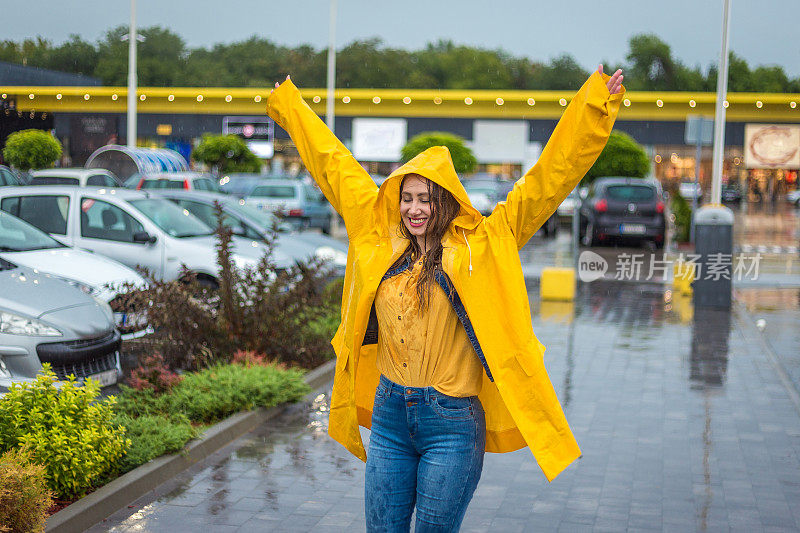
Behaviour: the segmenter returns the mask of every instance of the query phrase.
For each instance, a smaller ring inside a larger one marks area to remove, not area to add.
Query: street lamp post
[[[720,204],[721,196],[722,166],[724,154],[725,124],[726,109],[725,104],[727,89],[730,0],[723,0],[723,15],[722,42],[717,87],[717,95],[714,131],[712,186],[710,203],[703,206],[694,215],[694,222],[696,238],[695,252],[699,257],[700,269],[693,285],[693,301],[695,308],[715,308],[730,309],[732,305],[733,249],[733,230],[734,216],[732,210]]]
[[[329,129],[335,133],[335,81],[336,59],[336,38],[335,40],[337,0],[330,0],[329,35],[329,43],[327,61],[327,87],[326,110],[326,123]]]
[[[128,38],[129,57],[128,72],[127,116],[127,144],[128,148],[135,148],[137,137],[137,65],[136,67],[137,53],[136,49],[137,41],[136,16],[136,0],[131,0],[131,14]]]

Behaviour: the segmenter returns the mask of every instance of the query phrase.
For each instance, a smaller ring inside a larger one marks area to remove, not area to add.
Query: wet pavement
[[[743,305],[730,312],[694,310],[690,301],[659,284],[599,281],[583,285],[575,302],[539,302],[535,284],[530,294],[535,332],[547,347],[544,361],[584,455],[549,485],[527,449],[507,454],[487,454],[482,477],[461,531],[798,531],[800,523],[800,415],[762,346],[754,321],[763,317],[775,352],[800,354],[792,318],[800,316],[791,296],[736,292]],[[363,464],[326,436],[327,394],[322,393],[312,405],[296,407],[280,419],[254,431],[89,531],[208,532],[288,531],[363,531]],[[768,311],[753,307],[771,298],[788,303]]]

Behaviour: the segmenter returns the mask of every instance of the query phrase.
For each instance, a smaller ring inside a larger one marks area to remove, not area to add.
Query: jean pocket
[[[379,383],[375,394],[373,406],[373,411],[374,411],[383,405],[389,396],[389,389],[381,383]]]
[[[454,397],[438,393],[433,396],[431,404],[435,412],[441,417],[452,420],[472,418],[473,414],[471,397]]]

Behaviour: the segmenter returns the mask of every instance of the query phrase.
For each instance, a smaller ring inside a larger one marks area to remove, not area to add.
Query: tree
[[[531,89],[538,90],[575,90],[583,85],[589,75],[575,60],[572,56],[565,54],[552,59],[549,65],[540,65],[534,69]]]
[[[208,134],[203,136],[201,143],[192,151],[192,158],[209,166],[221,173],[236,172],[259,172],[262,163],[250,150],[242,139],[234,135],[212,135]]]
[[[676,66],[671,54],[670,46],[654,34],[638,34],[631,37],[629,41],[629,52],[626,58],[630,64],[625,76],[626,84],[631,90],[676,90],[675,75]]]
[[[473,171],[477,165],[477,160],[471,150],[465,144],[463,139],[456,135],[444,132],[423,132],[409,140],[407,144],[401,150],[402,158],[403,162],[406,162],[425,150],[434,146],[446,146],[449,150],[457,173],[469,173]]]
[[[137,45],[137,66],[138,82],[140,86],[169,86],[182,85],[185,75],[187,51],[183,39],[169,30],[158,26],[152,26],[139,30],[145,40]],[[128,26],[119,26],[106,32],[105,40],[99,43],[97,66],[94,74],[107,85],[116,85],[123,86],[127,84],[128,68],[128,42],[121,39],[128,33]]]
[[[27,172],[32,169],[39,169],[49,167],[62,155],[62,147],[60,142],[47,131],[36,129],[28,129],[12,133],[8,136],[3,153],[4,159],[19,170]]]
[[[650,169],[649,159],[645,151],[635,140],[625,133],[613,130],[605,147],[584,178],[585,183],[589,183],[598,177],[605,176],[636,177],[641,178],[646,176]]]

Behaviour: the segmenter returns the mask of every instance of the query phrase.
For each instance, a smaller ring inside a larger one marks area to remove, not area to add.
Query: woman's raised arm
[[[306,167],[328,200],[343,218],[351,240],[361,230],[371,227],[372,208],[377,196],[378,188],[370,176],[347,149],[302,99],[300,92],[288,77],[285,82],[277,86],[270,95],[267,104],[267,114],[290,135]]]
[[[612,77],[602,73],[602,64],[576,94],[562,116],[537,162],[523,177],[518,180],[504,202],[499,203],[487,220],[488,223],[509,225],[520,249],[552,214],[588,171],[604,148],[616,118],[624,93],[621,71],[616,71]]]

